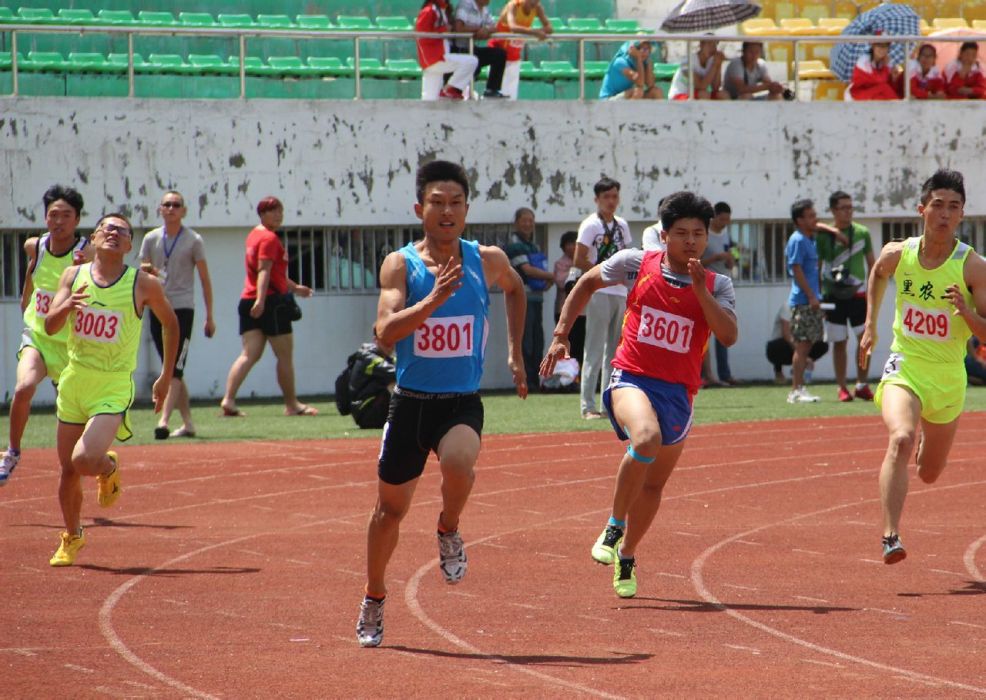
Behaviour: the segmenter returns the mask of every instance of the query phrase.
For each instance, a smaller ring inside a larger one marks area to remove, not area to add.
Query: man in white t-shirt
[[[597,397],[605,386],[606,370],[612,361],[619,338],[627,291],[623,285],[599,288],[593,295],[586,308],[586,334],[582,368],[580,408],[583,418],[594,419],[603,417],[598,408]],[[594,185],[595,203],[598,211],[586,218],[579,228],[573,265],[585,272],[621,250],[632,247],[632,238],[627,221],[615,214],[620,202],[620,183],[605,176]],[[601,388],[600,377],[605,381]]]

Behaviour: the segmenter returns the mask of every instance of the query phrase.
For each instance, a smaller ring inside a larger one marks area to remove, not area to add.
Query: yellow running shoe
[[[635,571],[636,566],[634,558],[625,559],[617,556],[614,563],[613,587],[619,597],[624,598],[630,598],[634,597],[637,591],[637,583]]]
[[[107,455],[113,463],[114,467],[113,471],[108,475],[101,475],[97,476],[98,488],[98,502],[101,507],[110,507],[116,502],[122,492],[119,473],[119,460],[116,452],[108,450]]]
[[[61,542],[59,547],[51,558],[49,564],[54,567],[69,566],[73,565],[76,556],[79,551],[85,544],[85,536],[83,531],[80,527],[79,535],[75,536],[70,536],[68,532],[61,532]]]
[[[592,547],[591,552],[592,559],[601,564],[606,565],[611,565],[618,558],[616,553],[623,536],[623,529],[614,525],[608,525],[601,533]]]

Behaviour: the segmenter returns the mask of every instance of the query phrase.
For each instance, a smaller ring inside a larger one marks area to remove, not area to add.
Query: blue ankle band
[[[632,445],[628,445],[627,450],[627,454],[631,456],[631,458],[644,464],[649,464],[655,462],[655,457],[646,457],[641,455],[635,451]]]
[[[607,524],[611,526],[614,526],[622,528],[626,527],[626,520],[617,520],[615,517],[611,516]]]

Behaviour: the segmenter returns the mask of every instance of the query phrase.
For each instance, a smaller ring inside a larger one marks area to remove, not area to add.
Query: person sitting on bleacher
[[[496,33],[508,33],[534,36],[541,40],[553,33],[553,28],[539,0],[509,0],[502,10],[496,28]],[[515,40],[495,39],[488,42],[488,46],[504,48],[507,53],[507,59],[501,92],[510,99],[516,100],[519,92],[520,66],[524,42]],[[542,26],[537,29],[533,28],[534,19],[539,19]]]
[[[762,59],[763,47],[762,42],[743,42],[740,57],[731,60],[727,67],[724,77],[725,88],[732,99],[760,99],[779,100],[786,97],[787,92],[782,84],[771,79],[766,62]],[[757,93],[767,92],[765,96]],[[794,93],[790,93],[792,100]]]
[[[885,42],[871,44],[869,52],[860,56],[853,70],[851,83],[848,90],[852,100],[895,100],[901,97],[895,85],[895,81],[899,82],[899,68],[890,66],[889,60],[890,42]]]
[[[945,82],[941,72],[936,65],[937,52],[934,46],[930,44],[923,44],[918,48],[916,60],[911,60],[909,64],[910,84],[910,94],[913,99],[946,99]]]
[[[416,40],[418,62],[422,69],[422,100],[450,99],[463,100],[478,64],[478,58],[471,54],[460,54],[452,53],[449,41],[441,38],[422,38]],[[415,23],[415,32],[440,33],[448,32],[451,25],[447,0],[425,0]],[[444,76],[447,72],[452,74],[447,84],[443,86]]]
[[[675,72],[669,92],[669,99],[677,101],[690,99],[688,86],[690,78],[689,69],[695,83],[691,98],[697,99],[729,99],[729,94],[721,89],[722,79],[722,67],[725,56],[718,48],[718,41],[714,39],[700,41],[698,51],[692,56],[690,70],[687,63],[682,63]]]
[[[648,41],[630,41],[624,43],[617,52],[609,65],[600,90],[599,99],[619,100],[624,99],[663,99],[663,93],[656,85],[651,60],[652,44]]]
[[[978,60],[978,44],[974,42],[964,42],[960,47],[958,58],[950,63],[945,67],[944,74],[946,85],[945,89],[949,99],[983,99],[986,95],[986,79]]]

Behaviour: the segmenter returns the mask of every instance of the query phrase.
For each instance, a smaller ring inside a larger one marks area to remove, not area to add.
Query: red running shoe
[[[857,387],[854,392],[855,397],[865,401],[872,401],[875,397],[867,384],[862,387]]]
[[[851,402],[853,399],[853,397],[846,388],[840,386],[838,393],[838,400],[841,402]]]
[[[464,100],[465,98],[463,92],[457,88],[447,85],[439,92],[439,99]]]

